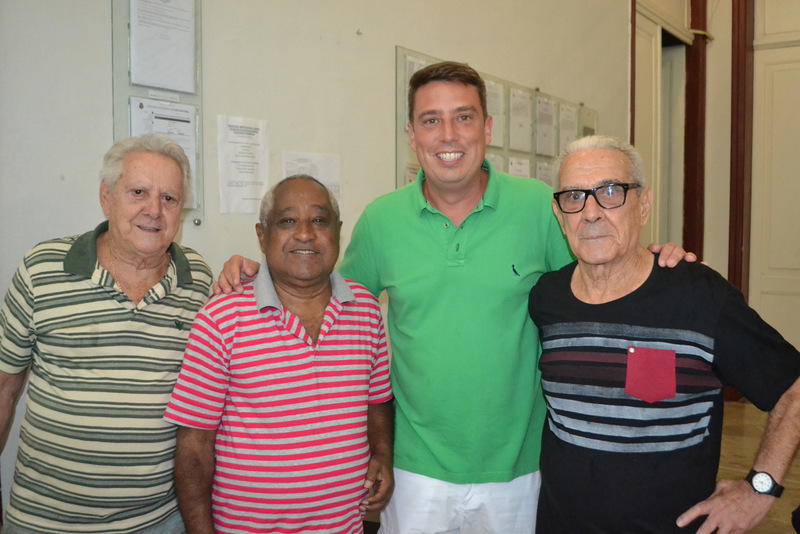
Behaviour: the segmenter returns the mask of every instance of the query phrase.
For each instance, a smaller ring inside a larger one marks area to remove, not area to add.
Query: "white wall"
[[[0,0],[0,252],[0,291],[4,295],[16,267],[27,248],[44,239],[81,232],[96,225],[103,217],[98,201],[97,174],[101,157],[112,142],[110,16],[110,3],[91,0],[63,2]],[[7,504],[16,452],[16,437],[21,416],[17,415],[5,454],[1,455],[3,510]]]
[[[221,114],[265,119],[269,122],[271,179],[280,178],[282,150],[340,154],[342,158],[344,247],[357,217],[369,200],[394,188],[395,45],[430,55],[467,62],[480,71],[598,109],[600,132],[623,137],[628,136],[629,1],[625,0],[590,1],[582,0],[382,0],[344,0],[323,2],[315,0],[202,0],[204,167],[205,216],[201,227],[185,223],[180,240],[204,254],[215,273],[231,253],[259,254],[253,227],[256,215],[219,215],[216,149],[216,115]],[[112,144],[111,3],[94,0],[0,0],[0,279],[0,290],[4,293],[23,254],[39,240],[89,231],[103,218],[97,199],[99,165],[103,154]],[[8,496],[16,446],[13,438],[2,457],[4,505]]]

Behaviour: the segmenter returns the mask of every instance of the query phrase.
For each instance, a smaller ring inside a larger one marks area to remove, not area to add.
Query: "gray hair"
[[[580,138],[572,142],[563,150],[556,163],[556,167],[560,176],[560,169],[565,159],[572,154],[583,150],[596,149],[614,150],[620,152],[626,157],[630,164],[629,171],[629,179],[641,187],[636,190],[639,195],[645,186],[644,164],[642,158],[632,145],[615,137],[596,135],[592,135]]]
[[[340,209],[337,201],[332,191],[314,177],[306,174],[297,174],[285,178],[273,186],[267,191],[262,199],[260,206],[260,212],[259,221],[263,228],[267,228],[270,213],[274,205],[275,193],[278,187],[287,182],[293,180],[301,180],[312,181],[318,184],[327,192],[330,205],[335,214],[337,223],[340,219]]]
[[[161,134],[148,134],[138,137],[131,137],[120,141],[113,145],[105,154],[103,160],[103,166],[99,174],[101,181],[113,190],[123,171],[123,160],[128,153],[137,152],[148,152],[162,155],[174,160],[181,170],[183,178],[183,200],[191,196],[191,170],[189,161],[182,147],[168,136]]]

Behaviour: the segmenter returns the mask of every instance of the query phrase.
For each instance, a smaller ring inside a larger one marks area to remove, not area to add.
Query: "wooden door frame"
[[[754,3],[750,0],[733,0],[731,96],[731,133],[729,242],[728,257],[728,280],[740,290],[747,299],[749,288],[752,176],[754,59],[753,54],[754,30]]]
[[[691,28],[694,34],[693,42],[687,49],[686,98],[684,165],[684,200],[683,245],[686,250],[694,252],[702,260],[704,243],[705,169],[706,105],[707,49],[707,0],[691,0]]]
[[[701,260],[703,255],[704,235],[704,209],[706,102],[706,57],[707,31],[706,0],[691,0],[691,25],[694,35],[693,43],[687,47],[686,100],[684,131],[684,180],[683,247],[687,250],[695,253]],[[630,143],[635,145],[635,99],[636,17],[637,11],[636,0],[631,0],[631,30]]]

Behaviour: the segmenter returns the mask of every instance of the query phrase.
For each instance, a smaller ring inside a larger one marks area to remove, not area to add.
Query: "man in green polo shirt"
[[[527,316],[528,292],[541,275],[571,262],[568,248],[552,212],[552,190],[539,181],[514,177],[494,170],[484,156],[491,137],[492,118],[487,114],[485,83],[473,69],[460,63],[444,62],[423,68],[410,78],[408,134],[422,169],[414,183],[374,200],[359,218],[339,269],[343,277],[359,281],[377,296],[385,289],[389,297],[389,328],[393,354],[391,373],[396,405],[395,493],[381,517],[381,533],[431,532],[533,532],[539,486],[539,448],[545,409],[537,363],[540,350],[536,329]],[[258,264],[233,257],[218,281],[223,291],[239,287],[240,272],[251,276]],[[684,254],[673,247],[672,264]]]

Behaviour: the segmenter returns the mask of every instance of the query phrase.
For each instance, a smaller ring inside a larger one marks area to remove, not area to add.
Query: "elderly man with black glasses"
[[[800,354],[746,304],[742,295],[718,274],[702,264],[681,262],[674,270],[659,267],[657,257],[639,244],[639,235],[650,214],[653,192],[645,184],[641,158],[632,146],[611,137],[591,136],[574,141],[560,158],[558,192],[554,193],[553,209],[578,261],[543,276],[530,293],[529,312],[539,330],[543,351],[539,365],[548,408],[541,453],[542,484],[537,519],[537,532],[586,533],[746,532],[761,521],[782,491],[780,483],[790,465],[800,438]],[[724,385],[732,385],[762,410],[770,412],[768,428],[747,480],[715,482],[720,456]]]

